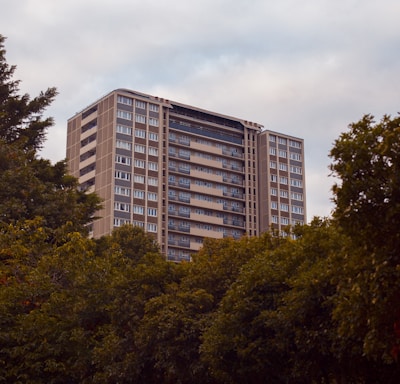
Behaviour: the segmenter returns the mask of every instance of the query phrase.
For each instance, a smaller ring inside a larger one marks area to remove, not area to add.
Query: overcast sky
[[[7,62],[18,66],[14,78],[22,80],[20,90],[34,96],[51,85],[57,87],[59,95],[45,115],[54,117],[55,125],[50,131],[42,155],[54,162],[65,158],[67,119],[100,97],[116,88],[128,88],[263,124],[265,128],[303,138],[305,142],[308,220],[315,216],[329,216],[332,208],[330,191],[334,180],[329,175],[329,152],[340,133],[346,131],[349,123],[357,121],[365,114],[370,113],[379,121],[384,114],[396,115],[400,110],[400,0],[102,0],[0,0],[0,34],[6,37]]]

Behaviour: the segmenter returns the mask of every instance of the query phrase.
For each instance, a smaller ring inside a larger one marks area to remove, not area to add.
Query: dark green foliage
[[[0,223],[15,223],[21,220],[31,220],[41,216],[44,220],[43,225],[54,230],[53,238],[59,228],[69,221],[71,230],[85,232],[85,225],[92,221],[95,213],[100,207],[100,199],[94,194],[87,194],[83,191],[77,191],[77,180],[67,174],[66,161],[61,161],[53,165],[47,160],[39,158],[37,153],[45,140],[46,130],[54,124],[51,118],[42,119],[42,112],[50,105],[57,93],[55,89],[51,88],[31,100],[29,95],[19,96],[18,91],[19,81],[13,80],[15,66],[10,66],[6,63],[4,44],[4,39],[0,34]]]
[[[367,115],[360,121],[350,125],[349,132],[343,133],[336,142],[330,154],[334,161],[331,168],[335,176],[341,178],[341,183],[333,188],[335,205],[334,218],[338,225],[351,239],[346,249],[342,267],[343,278],[338,281],[338,297],[334,315],[337,320],[340,335],[353,337],[364,354],[373,360],[390,362],[397,361],[400,348],[400,335],[394,331],[400,325],[400,233],[398,229],[400,225],[400,118],[383,117],[379,123],[375,123],[372,116]]]
[[[16,66],[10,66],[6,63],[4,44],[5,38],[0,35],[0,139],[7,144],[17,144],[19,148],[26,150],[37,150],[41,148],[46,134],[46,129],[53,124],[52,118],[42,119],[42,114],[45,108],[49,106],[57,94],[56,88],[49,88],[45,92],[41,92],[39,96],[32,99],[26,94],[22,96],[18,95],[19,85],[19,81],[13,80],[13,76]]]
[[[248,383],[395,384],[400,376],[400,246],[399,242],[400,172],[400,119],[386,116],[376,125],[368,115],[340,136],[331,152],[333,173],[341,180],[333,189],[336,206],[332,220],[315,218],[309,225],[293,228],[293,237],[283,238],[274,232],[251,238],[206,240],[191,263],[174,264],[165,260],[152,236],[138,228],[127,225],[115,230],[111,235],[95,240],[86,237],[85,225],[91,221],[100,203],[96,195],[77,191],[77,181],[66,173],[65,162],[52,163],[37,156],[52,119],[42,119],[42,113],[56,95],[55,89],[50,89],[31,101],[28,95],[18,96],[18,81],[12,80],[15,67],[9,67],[5,61],[4,40],[0,35],[0,383],[157,383],[204,384]]]

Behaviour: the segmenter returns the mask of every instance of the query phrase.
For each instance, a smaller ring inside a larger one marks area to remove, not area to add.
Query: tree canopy
[[[246,383],[396,384],[400,375],[400,252],[399,233],[400,181],[399,177],[400,119],[386,116],[377,124],[369,114],[350,126],[335,142],[330,154],[332,158],[331,171],[339,180],[333,187],[335,209],[331,218],[314,218],[309,224],[292,228],[282,235],[273,231],[255,237],[204,239],[203,246],[188,264],[167,262],[153,237],[138,227],[126,225],[99,239],[88,238],[86,229],[99,206],[98,196],[77,190],[77,180],[67,173],[65,161],[53,164],[37,155],[52,120],[41,115],[57,94],[53,87],[32,100],[28,95],[18,96],[18,81],[13,80],[14,67],[5,61],[4,38],[0,36],[0,383],[181,383],[235,384]]]
[[[32,220],[38,217],[42,217],[44,225],[55,232],[67,222],[71,223],[71,230],[85,231],[85,226],[93,220],[95,213],[100,207],[100,199],[93,193],[89,194],[77,189],[78,185],[77,179],[68,174],[65,159],[52,165],[50,161],[40,158],[38,153],[42,146],[46,137],[47,129],[53,125],[53,118],[43,118],[44,109],[49,106],[57,94],[56,88],[49,88],[33,99],[27,94],[19,95],[19,81],[12,78],[16,67],[7,64],[4,45],[5,38],[0,35],[0,223],[8,224],[23,220]]]

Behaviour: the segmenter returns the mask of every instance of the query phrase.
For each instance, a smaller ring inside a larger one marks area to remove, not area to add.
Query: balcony
[[[186,167],[178,166],[180,167],[178,169],[180,173],[189,174],[190,174],[190,168],[186,168]]]
[[[243,213],[243,208],[241,207],[233,206],[232,209],[232,211],[236,212]]]
[[[190,226],[186,225],[179,225],[179,231],[184,232],[185,232],[189,233],[190,231]]]
[[[190,139],[187,139],[179,138],[178,141],[180,145],[190,146]]]
[[[181,182],[180,180],[179,183],[179,187],[184,188],[190,189],[188,188],[190,188],[190,184]]]
[[[229,156],[230,156],[241,159],[243,158],[243,153],[236,152],[231,150],[227,150],[225,149],[222,151],[224,155]]]
[[[181,217],[190,218],[190,211],[186,212],[187,211],[179,211],[178,215]]]
[[[178,244],[181,247],[190,248],[190,242],[188,241],[184,241],[180,240],[179,239]]]
[[[190,203],[190,196],[179,196],[179,201],[187,203]]]

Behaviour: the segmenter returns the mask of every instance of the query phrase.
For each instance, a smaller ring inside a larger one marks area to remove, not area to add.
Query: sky
[[[0,33],[7,38],[5,45],[7,63],[17,66],[14,78],[21,80],[20,91],[33,97],[49,87],[57,87],[59,94],[44,115],[54,117],[55,123],[51,129],[41,155],[54,163],[66,157],[67,120],[99,98],[117,88],[127,88],[262,124],[267,129],[305,139],[305,154],[308,221],[315,216],[330,216],[333,206],[331,189],[336,180],[329,173],[329,153],[339,135],[347,130],[350,123],[358,121],[366,114],[372,114],[378,122],[385,114],[396,116],[400,108],[400,0],[390,0],[131,0],[0,0]]]

